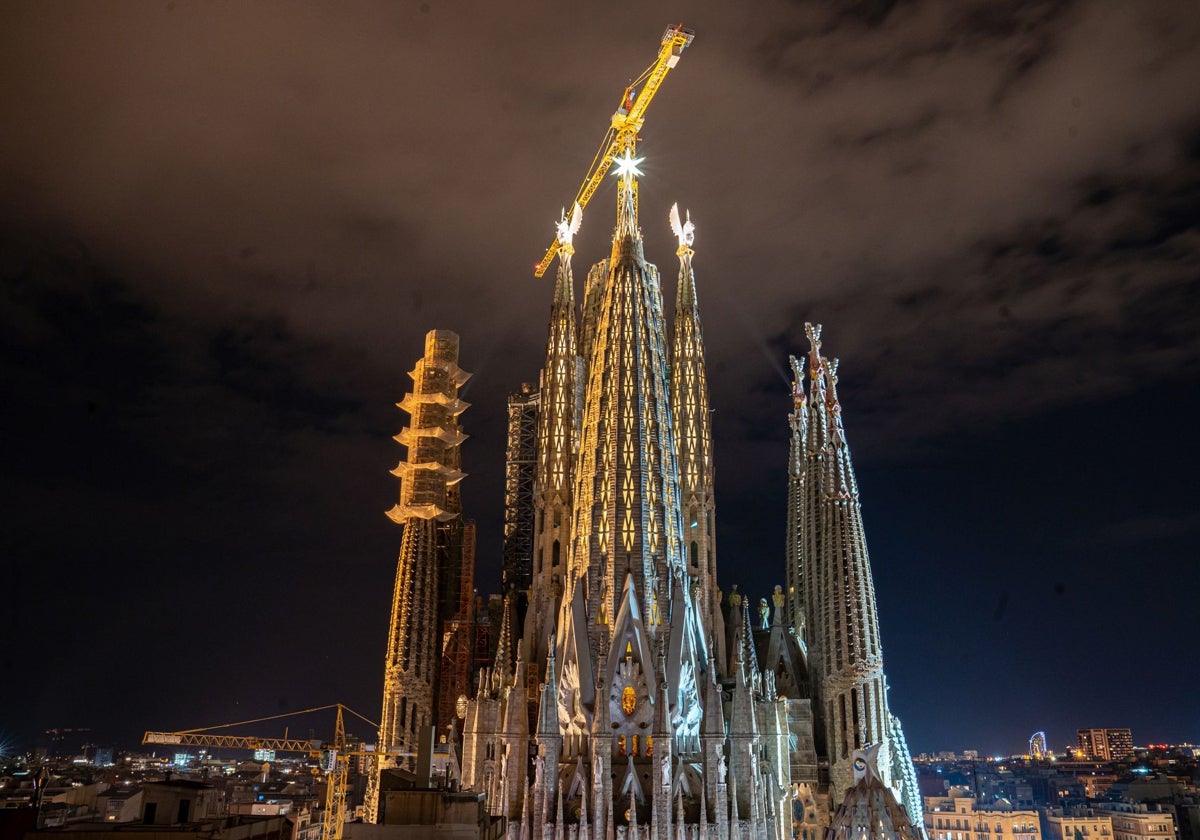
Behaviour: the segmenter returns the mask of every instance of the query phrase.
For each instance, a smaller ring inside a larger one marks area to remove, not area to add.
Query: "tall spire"
[[[546,768],[544,779],[544,789],[539,795],[554,795],[559,782],[558,768],[562,755],[563,738],[559,727],[558,712],[558,686],[553,645],[549,645],[546,667],[546,682],[541,686],[538,713],[538,718],[535,736],[537,743],[538,760],[543,762]],[[561,797],[561,789],[557,793]]]
[[[525,621],[524,634],[532,661],[540,667],[546,660],[546,642],[555,623],[555,614],[563,594],[570,543],[570,529],[575,461],[578,444],[578,367],[577,326],[571,258],[574,252],[573,238],[581,226],[582,216],[580,205],[576,202],[569,217],[564,213],[557,226],[560,264],[557,271],[541,385],[537,431],[537,458],[534,505],[535,511],[534,570],[529,609]]]
[[[805,461],[802,473],[805,510],[800,520],[791,576],[803,586],[809,644],[810,673],[814,674],[818,735],[823,734],[824,748],[829,760],[833,796],[839,799],[854,782],[854,751],[877,747],[879,779],[898,789],[914,777],[899,725],[889,713],[875,594],[862,517],[860,499],[838,397],[838,362],[821,355],[820,326],[805,325],[810,339],[807,429],[802,421],[793,419],[794,434],[807,435]],[[919,792],[905,790],[904,798],[919,803]],[[793,394],[793,407],[798,414],[805,401]],[[892,754],[903,750],[904,759]]]
[[[837,396],[837,362],[822,357],[826,388],[824,393],[826,456],[819,476],[821,541],[816,583],[824,622],[818,671],[822,684],[831,688],[823,699],[827,710],[826,728],[832,778],[840,791],[852,781],[852,751],[875,743],[881,746],[884,779],[890,783],[890,757],[886,742],[888,725],[876,604],[859,498]]]
[[[511,778],[507,784],[505,806],[508,814],[516,815],[524,805],[524,790],[526,786],[525,769],[528,764],[529,736],[530,732],[526,688],[526,661],[523,642],[519,640],[516,645],[516,655],[511,682],[500,689],[503,711],[501,726],[504,752],[508,760],[508,773]],[[556,771],[558,759],[554,759],[549,766]]]
[[[703,341],[692,260],[695,228],[688,213],[685,221],[681,221],[677,204],[673,205],[668,217],[678,242],[679,269],[671,353],[672,406],[676,429],[679,461],[681,505],[683,516],[683,539],[688,571],[693,583],[704,626],[712,629],[719,608],[715,601],[717,586],[715,550],[715,512],[710,414]],[[730,672],[722,645],[716,652],[716,658],[723,673]],[[723,633],[715,637],[723,643]]]
[[[804,374],[801,362],[793,355],[789,359],[793,375],[792,384],[792,411],[788,416],[791,438],[788,465],[787,529],[786,538],[788,624],[793,627],[807,654],[808,629],[806,625],[810,608],[806,601],[806,588],[804,576],[806,570],[804,520],[806,509],[806,480],[808,415],[805,392],[803,388]]]
[[[502,693],[511,681],[513,670],[513,664],[510,652],[510,647],[512,636],[512,594],[504,596],[503,607],[492,673],[494,683],[493,691]]]
[[[637,161],[627,156],[621,167],[621,210],[614,238],[613,254],[598,302],[584,401],[573,523],[575,529],[567,589],[576,581],[586,578],[589,634],[598,647],[608,630],[601,617],[614,615],[624,575],[628,569],[646,612],[646,631],[656,639],[663,631],[670,575],[684,566],[678,472],[669,387],[661,292],[657,269],[643,258],[632,195]]]
[[[438,558],[444,548],[438,523],[451,521],[461,515],[461,501],[456,486],[461,479],[459,446],[465,438],[456,419],[468,405],[458,399],[458,388],[471,376],[458,367],[459,338],[454,332],[435,330],[426,335],[424,356],[409,374],[415,385],[397,406],[410,414],[411,422],[395,439],[408,448],[407,458],[391,473],[401,479],[400,500],[386,515],[404,528],[396,573],[384,677],[384,695],[378,746],[384,755],[368,784],[366,799],[369,821],[377,821],[379,800],[379,774],[396,763],[386,755],[397,752],[415,753],[417,733],[434,724],[439,661],[438,588]],[[412,758],[402,759],[411,770]]]
[[[807,361],[808,396],[804,402],[807,410],[803,426],[803,479],[798,488],[803,495],[801,511],[796,524],[799,532],[792,576],[801,588],[795,601],[803,607],[803,618],[808,627],[797,626],[797,631],[804,630],[810,674],[814,676],[813,689],[814,738],[818,753],[827,754],[832,748],[826,746],[826,705],[824,701],[822,681],[816,667],[821,654],[820,647],[827,633],[822,632],[826,626],[824,616],[818,612],[822,604],[818,584],[819,565],[822,558],[822,504],[821,477],[827,455],[828,429],[825,394],[825,368],[821,353],[821,325],[806,323],[805,329],[810,345]],[[797,616],[792,620],[799,622],[801,617]],[[796,399],[793,389],[793,406]]]

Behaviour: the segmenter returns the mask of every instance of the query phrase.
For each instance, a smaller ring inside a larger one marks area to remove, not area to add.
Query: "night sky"
[[[757,598],[783,579],[789,354],[804,352],[803,321],[823,322],[826,354],[841,358],[839,389],[860,482],[894,712],[903,720],[913,752],[968,748],[1010,753],[1039,728],[1061,749],[1081,726],[1131,726],[1136,743],[1200,739],[1200,488],[1200,19],[1195,2],[834,2],[401,3],[4,3],[0,23],[0,740],[31,748],[48,727],[90,727],[92,742],[133,745],[144,728],[192,728],[339,701],[376,718],[399,529],[383,516],[395,500],[401,399],[429,328],[459,331],[467,385],[464,504],[480,525],[478,591],[499,588],[506,394],[538,376],[552,286],[531,276],[630,79],[654,60],[663,28],[681,20],[698,34],[651,107],[643,134],[642,229],[673,301],[676,261],[666,213],[673,201],[691,210],[714,418],[719,576]],[[611,182],[585,212],[575,259],[577,277],[606,254],[614,216]]]

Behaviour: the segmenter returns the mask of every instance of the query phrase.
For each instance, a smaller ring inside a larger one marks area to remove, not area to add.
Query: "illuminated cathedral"
[[[559,252],[545,360],[536,401],[518,394],[520,407],[533,407],[532,452],[517,458],[521,434],[510,440],[510,460],[532,464],[532,481],[516,482],[508,502],[529,514],[508,518],[510,540],[524,527],[525,553],[509,553],[504,577],[508,590],[495,662],[480,677],[467,707],[462,740],[462,786],[486,792],[491,813],[506,820],[510,837],[657,838],[816,838],[853,782],[852,753],[870,744],[878,747],[879,778],[897,794],[918,827],[921,821],[914,774],[898,721],[888,711],[873,590],[855,483],[836,393],[836,363],[822,356],[819,327],[811,327],[807,371],[793,358],[797,381],[793,395],[787,587],[757,600],[718,588],[709,401],[693,259],[694,227],[671,208],[679,261],[673,317],[669,328],[658,269],[645,258],[634,198],[636,168],[627,166],[619,182],[619,207],[610,256],[589,269],[577,307],[572,240],[581,220],[578,208],[559,225]]]
[[[673,207],[668,219],[677,239],[678,274],[669,322],[658,269],[646,260],[638,214],[636,161],[627,151],[618,163],[617,215],[609,256],[591,266],[579,290],[571,264],[582,212],[578,204],[560,220],[548,339],[540,381],[510,398],[503,611],[493,661],[479,672],[461,708],[460,787],[481,793],[510,840],[742,840],[796,837],[809,840],[851,832],[866,802],[877,803],[896,836],[922,836],[920,795],[900,723],[889,711],[873,585],[855,478],[837,394],[837,362],[822,355],[820,326],[806,325],[811,350],[793,366],[786,561],[774,592],[758,598],[718,588],[710,412],[696,280],[693,223]],[[437,644],[450,644],[450,633],[435,633],[440,523],[461,518],[457,492],[461,372],[453,333],[431,333],[426,357],[413,372],[414,390],[401,404],[414,418],[397,440],[409,446],[409,459],[398,468],[402,502],[389,514],[405,528],[397,580],[379,747],[384,756],[413,746],[421,729],[450,722],[438,719]]]

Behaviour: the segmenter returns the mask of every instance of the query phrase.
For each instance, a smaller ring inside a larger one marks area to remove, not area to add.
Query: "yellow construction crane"
[[[676,66],[683,51],[693,40],[694,32],[677,25],[666,30],[662,38],[662,45],[657,58],[646,70],[625,89],[621,103],[612,117],[610,126],[594,158],[590,169],[574,200],[581,208],[585,208],[616,158],[623,154],[632,159],[636,150],[637,135],[644,123],[646,111],[669,71]],[[542,277],[558,252],[561,245],[556,237],[535,269],[535,277]],[[636,180],[633,184],[633,198],[635,212],[637,208]]]
[[[320,768],[326,775],[326,791],[322,839],[327,840],[342,840],[346,803],[346,793],[350,758],[366,756],[375,761],[377,754],[374,750],[348,750],[346,740],[343,712],[349,712],[370,725],[373,731],[378,731],[378,725],[343,704],[332,704],[324,706],[250,720],[201,728],[169,732],[146,731],[143,736],[142,744],[261,750],[303,753],[320,760]],[[230,728],[323,711],[336,708],[335,734],[332,742],[283,738],[213,734],[212,730]]]

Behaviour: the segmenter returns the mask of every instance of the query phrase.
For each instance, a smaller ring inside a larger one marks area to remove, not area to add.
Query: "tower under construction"
[[[525,592],[533,584],[533,572],[535,505],[534,491],[537,466],[537,433],[539,414],[540,392],[530,383],[523,383],[520,390],[509,395],[507,404],[508,414],[505,483],[502,582],[505,591]]]
[[[370,822],[378,820],[380,774],[393,767],[414,770],[419,734],[435,724],[440,677],[441,633],[450,602],[460,608],[460,592],[447,592],[447,581],[461,574],[464,527],[458,483],[462,480],[460,446],[465,438],[457,419],[468,406],[458,398],[458,389],[471,376],[458,367],[459,337],[451,331],[431,330],[425,337],[425,353],[409,374],[414,387],[397,406],[410,415],[410,422],[394,439],[409,451],[392,472],[400,481],[399,501],[386,514],[403,529],[395,580],[384,673],[384,692],[375,771],[368,781],[365,807]]]

